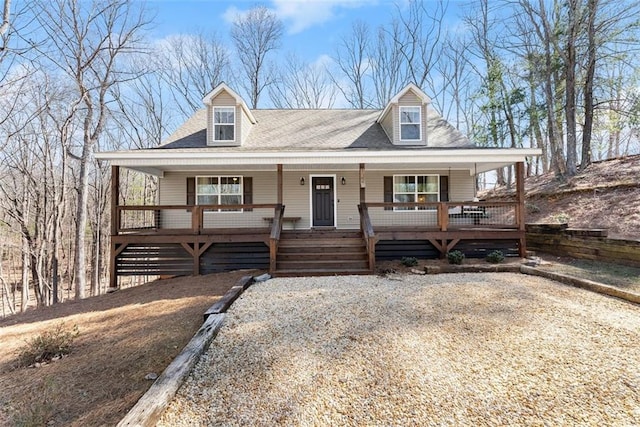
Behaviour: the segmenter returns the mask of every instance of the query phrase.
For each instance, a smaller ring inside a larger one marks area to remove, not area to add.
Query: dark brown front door
[[[334,221],[334,177],[312,177],[312,195],[313,227],[328,226],[335,226]]]

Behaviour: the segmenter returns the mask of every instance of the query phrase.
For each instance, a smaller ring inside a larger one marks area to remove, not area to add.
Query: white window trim
[[[195,177],[195,205],[201,205],[198,201],[198,196],[200,195],[198,191],[198,180],[201,178],[218,178],[218,191],[217,195],[218,199],[218,204],[221,205],[221,195],[241,195],[241,203],[239,204],[244,204],[244,187],[243,176],[237,175],[202,175]],[[220,183],[222,178],[235,178],[233,177],[239,178],[240,193],[227,194],[220,192],[221,185]],[[234,213],[243,212],[243,209],[237,210],[210,209],[203,211],[206,213]]]
[[[237,110],[235,106],[214,106],[212,111],[213,117],[212,116],[213,128],[213,141],[216,142],[231,143],[236,142],[236,137],[237,133],[236,122]],[[215,130],[216,125],[229,125],[233,126],[233,132],[234,138],[229,140],[225,139],[217,139],[216,136],[217,134]],[[216,123],[216,110],[233,110],[233,123]]]
[[[422,106],[399,106],[399,130],[398,128],[399,134],[399,141],[404,142],[421,142],[423,133],[422,124]],[[418,109],[418,118],[419,116],[418,125],[419,135],[417,139],[402,139],[402,128],[403,124],[408,125],[413,125],[416,123],[404,123],[402,120],[402,115],[403,109]]]
[[[416,202],[418,198],[418,194],[437,194],[437,202],[440,202],[440,174],[398,174],[393,176],[392,181],[393,195],[393,199],[395,202],[396,194],[414,194],[414,199]],[[415,178],[415,189],[413,193],[405,192],[400,193],[396,193],[395,186],[395,177],[408,177],[412,177],[411,176]],[[418,177],[437,177],[437,192],[418,192]],[[394,207],[393,212],[414,212],[419,210],[419,207],[411,208],[398,208]],[[424,211],[433,211],[433,209],[425,209]]]

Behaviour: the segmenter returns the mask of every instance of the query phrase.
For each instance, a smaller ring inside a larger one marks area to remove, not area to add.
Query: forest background
[[[410,81],[430,95],[434,108],[481,147],[541,147],[543,155],[527,163],[527,176],[551,172],[561,181],[586,168],[592,161],[640,153],[640,4],[631,0],[482,0],[456,5],[457,25],[451,25],[451,5],[445,1],[402,1],[388,4],[389,14],[381,24],[355,19],[349,27],[331,35],[330,53],[317,62],[282,46],[287,31],[281,13],[265,4],[227,11],[228,31],[222,34],[215,18],[210,28],[153,39],[158,11],[138,0],[2,0],[0,32],[0,272],[4,314],[105,292],[108,281],[110,168],[93,157],[99,151],[154,147],[200,106],[203,96],[222,81],[236,89],[253,108],[381,108]],[[155,204],[155,178],[122,170],[120,197],[129,204]],[[507,168],[478,179],[478,187],[512,185],[513,171]]]

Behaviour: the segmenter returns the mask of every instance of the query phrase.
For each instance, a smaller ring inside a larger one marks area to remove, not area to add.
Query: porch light
[[[341,183],[342,185],[346,185],[346,180],[344,176],[341,178]]]
[[[303,186],[305,185],[305,179],[306,178],[302,177],[300,179],[300,185]]]

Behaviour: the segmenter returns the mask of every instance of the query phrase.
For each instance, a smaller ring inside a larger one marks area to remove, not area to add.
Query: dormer
[[[256,121],[251,111],[241,97],[224,83],[221,83],[203,98],[203,102],[206,106],[207,110],[207,146],[241,146],[248,136],[252,126]]]
[[[419,88],[414,84],[410,83],[391,99],[380,115],[377,120],[389,138],[392,144],[402,146],[426,146],[428,142],[428,136],[426,131],[427,115],[427,106],[431,102],[429,97]]]

